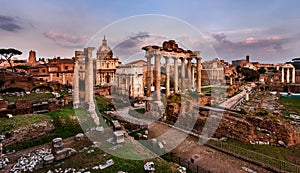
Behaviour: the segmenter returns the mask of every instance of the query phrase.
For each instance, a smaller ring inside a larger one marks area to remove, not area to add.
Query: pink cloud
[[[55,41],[55,43],[63,47],[67,47],[74,48],[82,47],[87,40],[87,36],[83,35],[81,36],[77,36],[71,35],[67,33],[59,33],[51,31],[47,31],[49,32],[44,32],[43,35],[47,38],[51,40]]]

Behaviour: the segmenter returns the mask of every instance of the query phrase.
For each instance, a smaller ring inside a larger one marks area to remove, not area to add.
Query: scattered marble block
[[[95,131],[101,133],[99,134],[104,134],[104,132],[105,132],[103,127],[101,125],[100,127],[96,127],[95,130]]]
[[[144,166],[144,171],[148,173],[154,173],[155,169],[154,164],[153,162],[147,162]]]
[[[186,168],[182,166],[181,165],[178,169],[178,172],[181,173],[186,173]]]
[[[114,131],[113,134],[113,141],[119,144],[124,142],[124,136],[125,132],[121,130],[119,131]]]
[[[99,168],[99,169],[103,170],[104,169],[113,165],[114,165],[114,161],[112,159],[108,159],[110,160],[107,160],[105,164],[101,165],[100,163]]]
[[[53,163],[54,159],[55,159],[53,154],[49,154],[51,155],[48,155],[43,158],[44,162],[45,165]]]
[[[83,133],[79,133],[75,136],[75,140],[78,141],[82,140],[84,138],[84,134]]]
[[[57,151],[56,155],[55,156],[55,160],[58,161],[69,157],[77,153],[77,151],[72,148],[64,148],[64,149]]]

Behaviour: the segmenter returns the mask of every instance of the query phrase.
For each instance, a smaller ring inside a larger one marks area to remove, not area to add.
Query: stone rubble
[[[78,141],[82,140],[84,136],[84,134],[83,133],[79,133],[75,136],[75,140]]]
[[[114,161],[112,159],[108,159],[110,160],[107,160],[105,164],[102,165],[102,164],[99,165],[99,169],[102,170],[113,165],[114,165]]]
[[[78,170],[77,170],[74,168],[69,168],[61,169],[63,168],[58,168],[54,170],[55,171],[49,170],[46,172],[48,173],[90,173],[90,171],[87,171],[87,168],[82,169]]]
[[[242,167],[243,170],[250,173],[257,173],[257,172],[251,169],[246,167]]]
[[[177,169],[179,173],[186,173],[186,168],[182,166],[181,166]]]
[[[62,138],[56,138],[52,140],[52,144],[53,154],[56,161],[64,159],[73,155],[77,153],[77,151],[72,148],[65,148],[64,145]]]
[[[144,171],[150,173],[150,172],[154,172],[155,170],[154,163],[152,162],[147,162],[144,166]]]
[[[51,149],[42,148],[41,150],[36,150],[30,153],[26,154],[25,154],[19,158],[15,164],[13,166],[10,171],[10,173],[25,172],[33,172],[33,171],[42,167],[43,167],[44,162],[44,158],[47,156],[52,155]]]
[[[8,164],[9,163],[9,159],[7,158],[3,158],[5,159],[0,159],[0,170],[5,168]]]

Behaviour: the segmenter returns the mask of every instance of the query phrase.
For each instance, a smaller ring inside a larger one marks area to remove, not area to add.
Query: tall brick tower
[[[29,52],[28,63],[36,63],[36,52],[32,50]]]
[[[250,56],[248,55],[246,55],[246,62],[249,63],[250,61]]]

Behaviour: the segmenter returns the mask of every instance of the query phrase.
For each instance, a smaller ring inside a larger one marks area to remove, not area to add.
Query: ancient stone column
[[[230,77],[230,85],[234,84],[233,83],[233,80],[231,76]]]
[[[131,80],[132,84],[132,97],[135,98],[135,87],[134,80],[134,76],[132,74],[131,78],[132,82]]]
[[[191,60],[193,59],[190,58],[188,59],[186,60],[188,60],[187,67],[188,71],[187,69],[188,75],[188,90],[191,91],[192,91],[192,78],[191,80],[192,76],[191,78],[192,74],[191,75],[192,70],[191,68],[192,68]]]
[[[195,72],[195,68],[193,64],[191,67],[191,74],[192,86],[192,90],[195,91],[195,80],[194,76]]]
[[[124,94],[127,95],[128,95],[129,91],[128,93],[128,87],[129,89],[128,84],[128,77],[126,73],[125,75],[125,83]]]
[[[165,58],[166,60],[166,85],[165,83],[166,89],[166,95],[167,97],[170,93],[170,70],[169,57],[166,56]]]
[[[88,76],[89,66],[89,62],[87,54],[87,48],[84,49],[85,63],[85,73],[84,77],[85,85],[85,102],[88,103],[89,101],[89,94],[88,92],[90,87],[89,82],[90,84]]]
[[[181,58],[181,92],[184,93],[185,93],[185,58]]]
[[[89,97],[85,100],[87,100],[88,110],[90,116],[94,121],[97,126],[98,124],[99,126],[100,122],[99,118],[95,110],[94,95],[94,73],[93,62],[92,53],[95,48],[93,47],[89,47],[84,49],[85,57],[87,60],[87,66],[85,80],[86,78],[88,82],[84,83],[87,84],[85,87],[86,96]]]
[[[73,105],[74,109],[78,108],[79,102],[79,78],[78,69],[79,71],[78,64],[78,58],[75,58],[74,72],[73,75],[73,87],[74,91],[73,96]]]
[[[178,57],[174,57],[174,93],[178,93]]]
[[[152,74],[151,67],[151,58],[153,58],[149,55],[146,55],[147,61],[147,75],[146,73],[147,77],[146,79],[147,85],[147,87],[146,96],[149,97],[151,96],[151,72]]]
[[[281,82],[284,83],[284,67],[282,67],[282,73],[281,78]]]
[[[287,83],[290,83],[290,68],[287,68]]]
[[[99,72],[97,72],[96,77],[96,85],[100,85],[100,83],[101,77]]]
[[[292,73],[292,83],[295,83],[295,74],[296,76],[295,72],[295,68],[293,68]]]
[[[87,93],[86,97],[87,96],[88,98],[86,99],[89,106],[89,111],[94,111],[95,107],[94,102],[93,96],[94,98],[93,85],[93,64],[92,51],[96,48],[92,47],[89,47],[84,49],[87,60],[87,64],[86,79],[89,82],[85,83],[87,84],[85,90]]]
[[[197,92],[200,93],[201,93],[201,64],[200,51],[199,54],[197,57]]]
[[[157,53],[155,55],[155,94],[156,92],[155,97],[155,102],[160,103],[161,103],[161,93],[160,89],[161,73],[161,65],[160,61],[161,59],[161,55]]]
[[[121,83],[120,78],[120,74],[117,74],[116,77],[117,84],[116,89],[117,91],[116,92],[117,94],[121,94],[121,87],[120,83],[121,85],[120,81]]]

